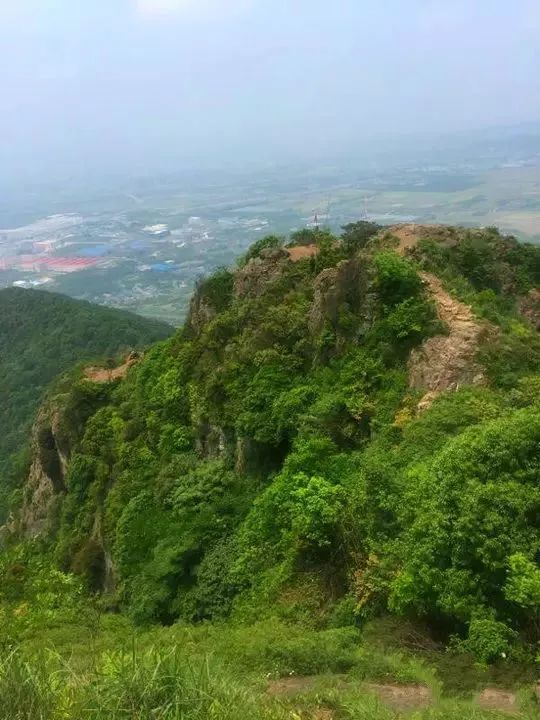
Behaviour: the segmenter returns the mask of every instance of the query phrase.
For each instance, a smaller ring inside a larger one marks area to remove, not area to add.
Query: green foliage
[[[524,608],[529,608],[540,611],[540,569],[537,564],[522,553],[517,553],[509,557],[508,564],[508,576],[504,590],[506,599]]]
[[[376,284],[381,302],[388,307],[393,307],[406,300],[419,295],[422,288],[422,282],[415,268],[411,262],[401,258],[395,253],[391,251],[381,251],[375,255],[374,260],[377,275]]]
[[[382,228],[382,226],[368,221],[356,221],[358,222],[349,223],[342,227],[342,231],[341,238],[344,250],[347,256],[352,256],[360,250],[364,249],[371,238],[375,236]]]
[[[491,290],[497,294],[510,296],[524,293],[540,284],[540,246],[518,242],[513,236],[501,236],[496,228],[487,228],[483,230],[471,229],[452,229],[450,241],[438,242],[434,239],[425,238],[420,241],[415,253],[428,268],[448,278],[463,278],[477,291]]]
[[[540,373],[540,335],[525,322],[517,320],[507,323],[506,332],[500,334],[483,347],[479,355],[480,360],[484,363],[493,384],[507,389],[514,387],[521,377],[535,373]]]
[[[219,312],[225,310],[229,305],[232,299],[233,279],[233,274],[225,268],[220,268],[210,276],[201,280],[198,284],[196,291],[202,297],[206,299],[212,308]]]
[[[487,663],[508,655],[511,643],[515,635],[505,624],[488,617],[479,617],[471,620],[467,639],[458,644],[462,651],[469,652],[481,662]]]
[[[72,564],[72,569],[74,573],[82,577],[88,590],[92,592],[96,592],[102,589],[105,572],[106,569],[104,551],[99,542],[92,538],[89,538],[74,556]]]
[[[535,554],[540,547],[540,535],[536,521],[540,498],[536,482],[540,468],[540,461],[537,450],[540,437],[540,415],[535,410],[521,410],[466,432],[446,445],[431,461],[410,470],[407,497],[402,514],[407,530],[394,547],[400,558],[400,569],[392,583],[389,605],[398,612],[412,607],[421,613],[437,613],[467,621],[486,605],[503,620],[513,613],[504,590],[506,572],[510,559],[517,553]]]
[[[268,235],[255,242],[246,253],[239,261],[239,266],[242,267],[246,265],[251,259],[259,257],[262,250],[282,247],[284,243],[284,239],[282,237],[274,235]]]
[[[352,628],[316,631],[272,621],[244,627],[205,624],[198,627],[174,626],[134,635],[130,629],[102,618],[102,628],[89,634],[85,625],[65,625],[44,631],[0,657],[0,720],[132,720],[136,718],[157,718],[161,720],[271,720],[325,716],[330,712],[345,720],[389,720],[400,717],[419,701],[414,717],[420,720],[486,720],[495,716],[493,711],[483,710],[470,694],[494,683],[508,688],[512,673],[491,677],[487,669],[472,665],[467,656],[434,652],[415,657],[406,652],[381,651],[372,634],[369,642]],[[530,698],[529,677],[521,677],[516,709],[524,720],[537,718],[537,706]],[[441,692],[443,681],[446,686],[455,665],[468,684],[468,698]],[[493,632],[485,627],[483,648],[496,648]],[[394,708],[396,686],[403,686],[404,705]],[[384,689],[395,696],[385,697]]]
[[[187,619],[194,619],[206,613],[204,602],[195,585],[204,558],[217,548],[245,512],[250,494],[244,482],[218,461],[197,465],[190,460],[182,464],[177,463],[167,470],[173,474],[174,480],[166,485],[166,493],[161,497],[144,490],[127,504],[118,521],[115,534],[115,555],[120,576],[125,579],[124,596],[129,603],[134,617],[139,622],[151,620],[167,620],[180,614]],[[207,561],[202,570],[207,585],[215,585],[224,568]],[[175,477],[175,468],[184,474]]]
[[[316,245],[321,242],[328,241],[333,242],[335,239],[330,230],[317,228],[313,229],[303,228],[292,233],[290,239],[290,245],[293,246],[297,245],[300,246]]]
[[[334,539],[343,502],[343,494],[341,488],[318,476],[309,476],[304,473],[283,472],[258,499],[246,523],[243,543],[248,553],[254,551],[253,542],[257,537],[258,551],[261,546],[274,553],[281,551],[286,553],[306,546],[315,550],[328,547]]]
[[[0,554],[0,649],[11,646],[25,636],[52,622],[69,622],[78,618],[84,605],[83,587],[74,575],[62,573],[53,566],[49,557],[37,552],[35,548],[18,546]]]
[[[179,650],[162,651],[155,647],[144,651],[114,650],[95,660],[100,664],[93,672],[89,681],[77,675],[55,654],[44,655],[35,663],[30,664],[19,651],[14,651],[0,662],[0,690],[3,700],[0,716],[3,720],[129,720],[135,718],[154,718],[158,720],[228,720],[239,719],[268,720],[287,717],[278,705],[268,707],[269,703],[258,702],[255,693],[234,680],[219,666],[205,658],[192,660]]]
[[[308,543],[317,548],[327,547],[332,544],[333,536],[343,509],[344,496],[341,488],[329,483],[324,479],[316,476],[309,478],[303,475],[293,477],[293,490],[290,496],[291,531],[300,542]]]

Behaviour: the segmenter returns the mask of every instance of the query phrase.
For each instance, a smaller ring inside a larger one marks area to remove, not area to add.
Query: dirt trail
[[[428,707],[432,701],[431,692],[427,686],[416,684],[389,684],[367,683],[366,689],[373,693],[389,707],[393,710],[400,713]]]
[[[298,696],[313,694],[319,695],[322,691],[360,690],[375,696],[388,708],[400,714],[406,714],[429,707],[435,702],[431,689],[426,685],[418,683],[400,683],[358,682],[353,678],[343,675],[329,675],[325,676],[297,676],[285,677],[270,681],[267,686],[267,694],[289,700],[293,700]],[[494,687],[486,687],[471,700],[473,704],[485,710],[489,710],[512,716],[517,715],[519,710],[518,698],[514,692]],[[300,715],[311,720],[332,720],[333,715],[331,710],[321,705],[310,714]]]
[[[138,353],[131,353],[123,364],[114,368],[106,368],[93,366],[85,368],[84,373],[85,377],[95,383],[106,383],[114,381],[114,380],[124,378],[130,368],[140,360]]]
[[[518,705],[516,695],[512,692],[496,688],[490,688],[486,688],[477,696],[476,701],[481,708],[488,710],[496,711],[511,715],[517,714],[518,710]]]
[[[347,686],[348,680],[345,675],[323,676],[314,675],[312,676],[294,676],[284,677],[269,681],[267,687],[267,693],[274,696],[279,696],[283,697],[294,696],[315,691],[326,684],[330,687],[339,689]]]
[[[432,696],[428,686],[417,684],[379,683],[367,682],[360,685],[365,692],[376,696],[388,707],[397,712],[406,712],[427,707],[432,703]],[[282,678],[272,681],[268,684],[267,691],[270,695],[290,698],[307,693],[312,693],[325,687],[321,682],[325,680],[319,676],[297,676]],[[353,687],[354,681],[344,676],[334,676],[330,685],[325,689],[341,690]],[[318,717],[328,718],[332,716],[326,714]],[[318,710],[327,713],[325,708]],[[327,677],[327,682],[331,679]]]
[[[437,395],[446,390],[454,390],[463,385],[482,385],[486,383],[484,370],[475,358],[481,336],[485,333],[485,325],[481,325],[475,318],[470,307],[450,296],[437,277],[429,273],[420,274],[436,306],[439,318],[447,327],[449,332],[448,336],[435,336],[425,341],[420,348],[412,352],[409,361],[409,384],[412,389],[426,391],[418,406],[420,410],[429,407]]]
[[[426,238],[434,239],[447,245],[455,244],[456,240],[452,235],[452,230],[446,226],[438,224],[427,225],[423,224],[406,223],[390,226],[384,229],[384,233],[388,232],[398,239],[399,243],[395,250],[401,255],[405,255],[418,244],[419,240]]]

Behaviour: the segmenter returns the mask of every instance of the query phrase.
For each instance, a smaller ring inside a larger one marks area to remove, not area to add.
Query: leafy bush
[[[466,432],[446,445],[431,461],[412,470],[408,477],[407,501],[403,504],[402,521],[408,528],[396,547],[402,565],[392,584],[389,606],[399,612],[412,607],[422,614],[441,615],[468,621],[487,603],[500,620],[513,615],[517,623],[519,618],[513,613],[504,589],[508,563],[516,563],[515,553],[535,553],[540,547],[540,535],[536,521],[540,499],[536,481],[540,468],[537,449],[540,438],[540,415],[534,409],[518,411]]]
[[[268,235],[253,243],[243,257],[239,261],[239,266],[242,267],[246,265],[251,259],[259,257],[262,251],[266,249],[277,248],[281,247],[284,243],[284,238],[274,235]]]
[[[370,239],[376,235],[382,228],[382,226],[368,221],[357,221],[346,225],[342,227],[342,231],[341,238],[345,252],[348,256],[352,256],[357,252],[365,247]]]
[[[422,290],[422,282],[415,268],[410,261],[401,258],[395,253],[391,251],[381,251],[374,256],[374,262],[377,273],[376,284],[381,302],[389,307],[393,307],[404,301],[419,295]]]
[[[485,618],[480,617],[472,619],[469,625],[468,635],[467,639],[458,643],[458,647],[463,651],[470,652],[475,658],[481,662],[487,663],[508,655],[511,642],[514,638],[515,634],[508,626],[489,617]]]

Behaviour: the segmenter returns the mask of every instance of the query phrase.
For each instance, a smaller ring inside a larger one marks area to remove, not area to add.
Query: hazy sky
[[[373,135],[427,130],[439,132],[540,119],[540,0],[0,0],[0,175],[39,176],[73,170],[171,166],[185,158],[286,158],[313,152],[330,152],[370,142]]]

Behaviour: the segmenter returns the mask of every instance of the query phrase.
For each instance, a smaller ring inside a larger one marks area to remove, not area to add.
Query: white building
[[[170,231],[168,225],[164,224],[157,224],[153,225],[148,225],[143,228],[143,232],[153,237],[164,237],[169,235]]]

